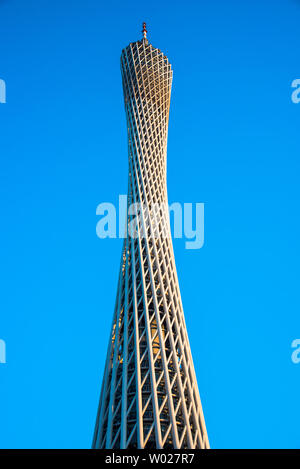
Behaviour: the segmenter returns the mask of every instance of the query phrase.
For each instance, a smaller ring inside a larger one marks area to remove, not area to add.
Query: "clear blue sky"
[[[127,193],[127,140],[119,61],[121,49],[141,37],[141,21],[147,21],[149,40],[167,54],[174,68],[168,147],[168,186],[169,202],[205,202],[205,246],[198,251],[186,250],[182,239],[174,243],[182,297],[211,446],[215,448],[300,447],[300,366],[291,362],[291,341],[300,336],[299,263],[299,201],[299,140],[300,106],[291,102],[291,81],[300,77],[299,50],[300,1],[290,0],[133,1],[0,0],[0,76],[7,84],[7,104],[0,104],[1,210],[1,257],[0,336],[7,344],[7,364],[0,364],[0,447],[5,448],[90,448],[114,304],[122,240],[101,240],[96,237],[96,206],[102,202],[117,202],[119,194]]]

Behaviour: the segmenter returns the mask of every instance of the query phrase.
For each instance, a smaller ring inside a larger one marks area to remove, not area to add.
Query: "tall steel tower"
[[[144,22],[142,40],[132,43],[122,51],[121,66],[127,124],[129,163],[127,235],[123,246],[115,310],[102,387],[93,443],[93,448],[208,448],[209,444],[200,399],[185,323],[174,258],[167,205],[166,166],[167,137],[172,75],[172,69],[167,57],[159,50],[148,43],[146,27]]]

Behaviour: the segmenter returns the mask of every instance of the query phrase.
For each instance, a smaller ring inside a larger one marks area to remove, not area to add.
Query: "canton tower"
[[[186,449],[209,448],[209,444],[185,322],[175,264],[167,205],[166,169],[167,138],[172,75],[172,69],[167,57],[158,49],[149,44],[144,22],[142,40],[130,44],[121,53],[121,67],[128,135],[128,150],[129,166],[128,191],[127,231],[122,252],[116,302],[92,447],[102,449],[151,448]]]

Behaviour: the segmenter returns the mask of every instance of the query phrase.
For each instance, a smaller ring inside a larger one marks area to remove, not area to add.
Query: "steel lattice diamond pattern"
[[[166,167],[167,138],[172,75],[171,66],[166,56],[158,49],[149,44],[144,31],[144,39],[131,44],[121,52],[121,66],[128,134],[129,172],[128,193],[128,206],[134,203],[143,204],[137,218],[137,212],[128,214],[128,230],[133,219],[137,220],[135,236],[128,236],[124,239],[115,310],[105,369],[93,443],[93,448],[208,448],[209,444],[202,409],[185,323],[174,258],[168,211],[162,207],[167,207]],[[154,218],[153,209],[157,203],[161,208]]]

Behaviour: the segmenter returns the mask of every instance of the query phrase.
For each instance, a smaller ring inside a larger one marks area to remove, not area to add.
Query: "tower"
[[[208,448],[209,444],[200,399],[185,323],[174,258],[167,204],[166,167],[167,138],[172,75],[172,69],[167,57],[159,50],[148,43],[146,26],[143,22],[143,40],[132,43],[121,52],[121,67],[128,135],[128,152],[129,162],[127,235],[124,240],[114,315],[104,374],[92,448]]]

